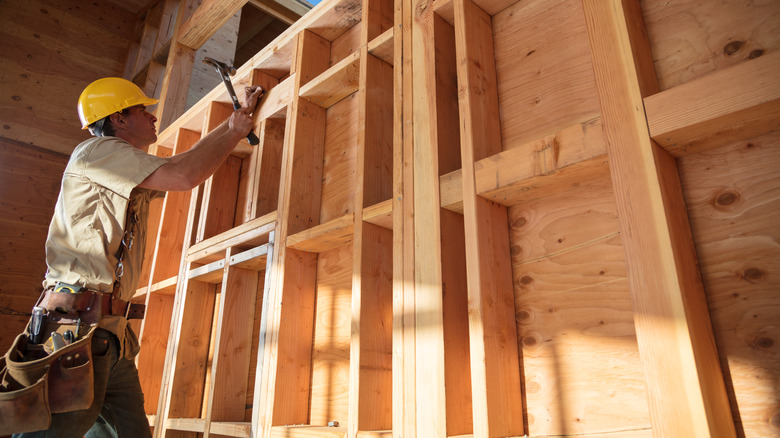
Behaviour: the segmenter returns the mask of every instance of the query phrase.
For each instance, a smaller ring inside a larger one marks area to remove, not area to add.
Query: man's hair
[[[96,121],[88,126],[89,131],[96,137],[113,136],[115,135],[115,130],[109,115],[101,119]],[[126,108],[118,112],[120,114],[125,114],[129,108]]]

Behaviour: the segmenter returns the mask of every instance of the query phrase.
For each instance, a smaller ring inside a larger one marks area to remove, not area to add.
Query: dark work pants
[[[143,405],[144,401],[137,370],[134,361],[119,357],[119,347],[117,338],[111,333],[102,329],[97,329],[93,336],[92,345],[93,352],[95,397],[92,405],[89,409],[52,415],[52,422],[49,430],[13,435],[14,438],[40,437],[61,438],[100,438],[117,437],[122,438],[151,437],[150,429]]]

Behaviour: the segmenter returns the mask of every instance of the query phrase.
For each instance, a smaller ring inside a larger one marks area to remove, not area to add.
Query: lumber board
[[[246,0],[203,0],[203,2],[197,7],[192,15],[185,21],[181,23],[176,34],[176,40],[178,44],[197,50],[202,46],[226,23],[246,4]]]
[[[271,438],[343,438],[346,434],[346,427],[341,426],[339,427],[315,426],[301,425],[303,426],[278,426],[271,429]]]
[[[226,263],[224,259],[218,260],[205,265],[193,268],[187,274],[187,278],[192,281],[214,284],[222,283],[223,280],[224,270]]]
[[[780,46],[780,36],[777,31],[777,24],[780,19],[780,6],[775,2],[756,2],[748,3],[730,0],[721,2],[714,8],[711,3],[688,0],[676,1],[672,3],[656,0],[641,1],[649,39],[652,47],[655,68],[661,90],[667,90],[754,58],[776,51]]]
[[[291,75],[277,85],[272,87],[262,99],[256,112],[255,119],[259,121],[268,118],[275,117],[283,111],[285,107],[289,105],[292,98],[293,85],[295,81],[294,75]]]
[[[142,353],[138,355],[137,362],[141,387],[145,395],[144,400],[144,408],[146,413],[151,414],[157,412],[162,381],[162,373],[158,372],[164,368],[169,331],[173,309],[174,299],[172,294],[168,295],[157,293],[150,293],[145,302],[146,310],[139,336]]]
[[[308,83],[300,89],[300,96],[324,108],[329,108],[358,89],[358,84],[360,53],[358,50],[337,63]]]
[[[311,364],[311,382],[307,392],[309,396],[308,424],[317,425],[325,425],[330,421],[337,421],[341,424],[347,424],[348,416],[350,339],[353,262],[352,245],[346,245],[320,254],[317,259],[316,274],[316,293],[312,343],[307,361]]]
[[[258,272],[228,265],[225,272],[219,309],[216,317],[218,330],[214,348],[215,353],[212,365],[212,378],[209,393],[207,416],[210,422],[240,421],[244,419],[247,394],[249,369],[251,361],[252,335],[254,324],[247,324],[246,321],[253,321],[258,287]],[[228,260],[233,254],[229,251],[227,255]]]
[[[159,101],[155,110],[155,114],[157,118],[157,131],[162,132],[181,116],[185,113],[188,90],[192,75],[192,70],[195,58],[195,50],[178,43],[172,43],[169,54],[161,89]],[[180,11],[177,15],[177,24],[181,15],[184,2],[180,2]]]
[[[176,348],[169,361],[174,364],[168,385],[168,391],[164,424],[171,419],[200,417],[203,398],[213,313],[216,294],[214,286],[203,283],[188,281],[183,286],[184,293],[176,311],[180,314],[176,317],[178,328],[170,342]]]
[[[464,233],[464,216],[445,210],[441,210],[442,293],[443,334],[446,410],[446,427],[448,435],[456,435],[474,431],[473,396],[473,369],[480,365],[471,366],[470,355],[471,340],[469,322],[469,298],[467,264],[467,251]]]
[[[780,130],[768,134],[680,158],[678,162],[694,239],[697,243],[697,251],[719,353],[737,426],[747,436],[772,435],[771,419],[777,410],[775,385],[780,367],[778,360],[778,326],[775,322],[780,308],[776,291],[780,286],[774,273],[780,268],[780,253],[776,243],[780,238],[776,224],[778,220],[778,182]]]
[[[389,229],[393,230],[393,203],[391,198],[387,200],[372,206],[365,207],[363,211],[363,220],[370,223]]]
[[[337,38],[331,41],[330,48],[330,56],[329,67],[332,67],[338,64],[343,60],[350,57],[356,52],[360,52],[365,43],[362,39],[363,37],[363,21],[357,23]]]
[[[453,26],[443,20],[439,15],[433,13],[433,66],[435,81],[434,91],[436,116],[434,120],[436,124],[438,148],[438,170],[441,175],[461,168],[460,143],[460,130],[455,128],[459,121],[458,90],[456,63],[456,55],[455,32]]]
[[[527,200],[567,191],[588,181],[597,180],[609,169],[600,117],[584,122],[575,124],[550,135],[529,142],[521,146],[486,157],[474,163],[477,195],[506,206],[511,206]],[[440,181],[442,207],[459,213],[463,213],[461,181],[463,172],[459,169],[441,176]]]
[[[341,217],[321,224],[301,232],[288,236],[286,242],[287,246],[298,250],[316,253],[321,253],[347,244],[352,241],[353,237],[354,223],[354,214],[351,213]]]
[[[638,79],[642,72],[635,69],[633,57],[627,50],[630,45],[623,8],[619,2],[600,2],[585,0],[583,4],[602,110],[602,116],[628,269],[630,285],[635,306],[635,320],[641,360],[647,375],[648,397],[652,426],[659,435],[716,436],[734,436],[735,432],[721,370],[709,365],[717,362],[717,353],[700,278],[696,266],[697,262],[674,159],[653,143],[649,136]]]
[[[313,351],[316,297],[317,255],[298,251],[288,248],[281,248],[285,257],[281,290],[284,295],[275,302],[278,325],[271,329],[275,336],[271,342],[276,344],[276,360],[268,363],[276,368],[272,375],[275,395],[270,393],[271,401],[272,417],[265,426],[306,423],[310,415],[309,399],[312,395]]]
[[[324,110],[300,99],[297,94],[301,86],[327,68],[328,41],[306,30],[296,35],[292,71],[295,75],[293,99],[288,111],[282,166],[279,211],[280,221],[276,232],[279,239],[271,261],[270,288],[266,292],[268,297],[266,350],[264,354],[262,375],[255,387],[266,388],[260,396],[258,412],[253,414],[252,422],[260,427],[264,436],[270,436],[272,426],[283,424],[302,424],[308,420],[308,402],[311,371],[311,352],[313,337],[316,266],[317,256],[287,248],[285,240],[287,236],[308,228],[308,224],[317,220],[321,174],[311,179],[312,167],[322,160],[325,118]],[[315,160],[305,153],[307,149],[315,151]],[[299,188],[308,189],[309,193],[298,192]],[[313,198],[305,197],[315,191]],[[303,133],[314,133],[313,137]]]
[[[393,68],[389,65],[365,51],[364,56],[364,82],[361,86],[361,98],[365,100],[360,103],[360,112],[357,125],[362,128],[358,133],[360,151],[364,154],[362,166],[363,178],[361,187],[363,191],[361,205],[365,208],[389,200],[392,195],[392,167],[393,139],[393,111],[394,103],[392,83]]]
[[[292,150],[287,153],[292,155],[292,170],[288,180],[291,214],[287,218],[290,222],[290,233],[298,232],[320,223],[320,209],[322,182],[323,153],[325,140],[325,130],[326,118],[325,110],[304,100],[299,99],[293,104],[291,133],[296,132],[288,142],[293,142]]]
[[[248,0],[247,3],[275,18],[281,21],[287,25],[291,25],[302,16],[298,13],[289,9],[278,2],[270,0]]]
[[[508,150],[577,123],[593,119],[600,111],[585,23],[580,0],[566,0],[517,2],[498,13],[492,18],[502,140],[504,150]]]
[[[251,424],[247,422],[236,422],[212,421],[209,425],[209,432],[214,435],[235,437],[244,438],[251,438]]]
[[[697,152],[707,148],[713,148],[745,138],[755,137],[780,128],[780,53],[772,53],[753,60],[746,61],[665,91],[645,98],[645,107],[651,137],[675,157]]]
[[[174,295],[175,293],[176,285],[178,280],[178,276],[174,276],[155,283],[151,284],[148,289],[149,293],[155,293],[169,295]]]
[[[355,201],[358,143],[358,126],[359,100],[357,94],[353,94],[327,110],[325,125],[325,135],[322,155],[321,172],[321,188],[311,194],[320,193],[319,222],[323,223],[348,214],[353,214],[355,210]]]
[[[394,28],[388,29],[368,43],[368,52],[390,65],[394,65]]]
[[[246,251],[240,252],[230,256],[229,261],[229,266],[239,267],[245,269],[249,269],[257,271],[265,271],[268,252],[268,244],[264,244],[264,245],[256,247]]]
[[[361,228],[360,242],[354,245],[355,256],[354,277],[351,300],[351,309],[352,327],[350,353],[358,349],[359,355],[350,354],[351,373],[350,388],[357,385],[357,417],[356,430],[384,430],[392,427],[392,235],[392,231],[365,222]],[[357,368],[357,379],[355,379],[355,368]]]
[[[363,29],[364,38],[361,42],[361,46],[368,44],[373,40],[383,34],[394,26],[394,2],[385,0],[368,0],[363,8],[361,22]]]
[[[275,228],[277,217],[276,212],[272,212],[261,217],[252,220],[221,234],[193,245],[188,248],[186,259],[187,262],[207,262],[214,261],[222,255],[226,249],[232,246],[245,245],[256,245],[267,242],[267,234]]]
[[[276,211],[278,206],[281,171],[285,123],[271,119],[263,120],[261,131],[262,144],[256,153],[256,167],[253,176],[255,185],[253,190],[254,200],[248,213],[248,220]]]
[[[412,64],[408,61],[412,56],[411,36],[413,11],[412,0],[394,1],[394,23],[400,29],[394,37],[393,46],[394,65],[393,80],[394,109],[393,114],[393,189],[392,193],[393,257],[393,403],[393,430],[404,436],[415,436],[417,403],[415,397],[416,367],[415,363],[416,351],[414,332],[416,314],[410,310],[415,308],[414,253],[414,147],[412,104],[414,85],[412,78]]]
[[[206,420],[199,418],[168,418],[164,424],[164,427],[169,430],[197,432],[205,432],[207,425]]]
[[[506,208],[477,196],[475,161],[494,155],[502,150],[491,18],[471,0],[454,0],[460,112],[463,209],[463,245],[462,256],[468,272],[467,283],[467,312],[460,317],[468,322],[471,390],[473,424],[472,431],[478,435],[491,436],[507,436],[523,434],[522,414],[521,373],[517,343]]]
[[[165,197],[159,229],[156,236],[156,243],[154,256],[150,260],[153,267],[150,283],[155,283],[176,275],[179,270],[185,237],[187,213],[190,203],[191,191],[184,192],[168,192]],[[177,133],[174,152],[181,153],[190,149],[200,138],[200,133],[183,129]]]
[[[411,28],[410,40],[411,46],[404,56],[409,56],[412,66],[403,74],[409,76],[413,102],[410,109],[413,122],[411,143],[413,164],[413,199],[414,267],[412,273],[414,284],[414,306],[405,310],[414,312],[414,382],[412,386],[414,393],[415,418],[427,419],[410,426],[412,436],[446,436],[446,408],[442,304],[441,228],[439,210],[439,145],[437,119],[435,46],[429,42],[435,41],[435,14],[427,1],[411,1],[410,10],[414,11],[408,24]],[[453,123],[449,130],[457,131]]]

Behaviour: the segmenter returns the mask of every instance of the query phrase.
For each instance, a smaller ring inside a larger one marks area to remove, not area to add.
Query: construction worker
[[[158,101],[148,97],[132,82],[119,78],[104,78],[89,84],[78,99],[78,112],[84,129],[88,129],[95,136],[76,146],[65,169],[61,187],[46,243],[46,258],[48,269],[43,285],[45,290],[91,290],[111,295],[110,306],[103,305],[103,316],[92,338],[94,373],[94,402],[89,409],[52,415],[50,430],[14,435],[18,436],[83,437],[151,437],[150,430],[143,405],[143,395],[133,358],[140,351],[137,337],[128,325],[128,303],[137,289],[144,255],[149,201],[167,192],[193,189],[212,175],[253,126],[252,114],[263,91],[259,86],[247,87],[243,106],[188,150],[168,158],[157,157],[146,152],[156,140],[156,117],[146,110]]]

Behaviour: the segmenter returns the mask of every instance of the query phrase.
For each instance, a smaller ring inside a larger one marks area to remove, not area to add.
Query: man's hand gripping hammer
[[[233,104],[234,110],[238,110],[241,106],[236,95],[229,76],[234,75],[236,71],[235,68],[224,63],[220,62],[206,56],[203,60],[204,63],[212,65],[217,71],[227,88],[228,92]],[[250,131],[246,138],[251,145],[255,145],[259,144],[259,139],[253,131]]]

